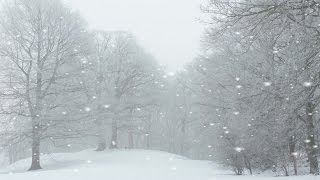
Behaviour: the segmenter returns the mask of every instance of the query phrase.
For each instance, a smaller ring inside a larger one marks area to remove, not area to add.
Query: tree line
[[[212,113],[212,119],[219,127],[219,132],[211,133],[212,138],[221,139],[215,143],[215,148],[222,162],[232,166],[236,174],[242,174],[246,169],[251,173],[255,170],[263,171],[268,170],[281,170],[286,175],[303,173],[304,167],[309,167],[310,174],[319,174],[318,159],[319,152],[318,148],[319,140],[319,70],[319,1],[315,0],[282,0],[278,1],[260,0],[210,0],[201,7],[207,17],[204,21],[208,24],[203,40],[203,53],[193,64],[200,78],[196,81],[203,81],[201,90],[205,92],[199,95],[204,97],[200,102],[208,108],[208,112]],[[208,88],[210,92],[206,92]]]
[[[3,4],[0,19],[0,55],[2,64],[0,85],[1,111],[1,143],[2,151],[7,153],[10,163],[32,155],[32,163],[30,170],[40,169],[40,155],[47,153],[78,150],[95,147],[97,151],[120,148],[139,148],[161,150],[183,155],[191,158],[218,161],[232,168],[236,174],[252,173],[269,170],[282,172],[286,175],[303,173],[304,167],[309,167],[310,174],[319,174],[318,160],[319,128],[319,56],[319,3],[314,0],[282,0],[278,1],[258,0],[208,0],[202,7],[206,29],[202,39],[201,51],[197,57],[176,74],[166,72],[165,67],[158,65],[155,59],[141,47],[133,35],[128,32],[91,31],[81,16],[57,0],[17,0]]]

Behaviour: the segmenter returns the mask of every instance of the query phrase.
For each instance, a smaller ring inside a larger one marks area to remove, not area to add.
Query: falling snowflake
[[[235,147],[234,150],[238,152],[242,152],[244,149],[245,148],[239,147]]]
[[[312,86],[312,82],[305,82],[304,81],[303,86],[308,87]]]
[[[85,111],[88,112],[92,111],[91,110],[91,108],[89,107],[85,107]]]
[[[273,84],[270,82],[264,82],[264,86],[267,87],[271,86]]]

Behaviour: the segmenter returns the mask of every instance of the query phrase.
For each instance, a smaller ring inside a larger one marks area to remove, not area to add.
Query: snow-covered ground
[[[198,161],[192,160],[179,156],[163,152],[156,151],[136,150],[124,150],[114,151],[96,152],[92,150],[87,150],[76,153],[70,153],[47,155],[42,156],[42,165],[44,169],[36,172],[26,172],[30,163],[30,159],[22,160],[7,168],[0,171],[0,180],[238,180],[273,180],[277,179],[286,180],[320,180],[320,177],[311,176],[293,177],[267,177],[245,176],[233,176],[231,171],[225,170],[214,164],[207,161]]]

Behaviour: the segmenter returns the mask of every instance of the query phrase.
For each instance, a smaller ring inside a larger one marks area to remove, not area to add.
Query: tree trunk
[[[285,176],[289,176],[288,170],[286,166],[284,166],[286,165],[282,166],[282,168],[285,174]]]
[[[111,140],[110,147],[108,148],[112,149],[116,149],[118,148],[117,143],[117,121],[114,119],[112,123],[112,131]]]
[[[103,134],[99,133],[98,143],[98,147],[97,147],[96,151],[104,151],[106,148],[106,140]]]
[[[104,125],[103,120],[101,116],[101,107],[99,104],[98,111],[97,121],[98,135],[98,146],[96,150],[97,151],[103,151],[105,150],[107,145],[106,146],[106,141]]]
[[[129,149],[133,149],[134,147],[134,143],[133,134],[131,130],[129,130],[128,135],[128,147]]]
[[[137,134],[136,133],[135,139],[134,143],[135,141],[135,148],[141,148],[142,144],[141,146],[142,142],[141,144],[141,135]]]
[[[16,160],[16,152],[14,151],[15,147],[14,149],[13,145],[9,145],[9,150],[8,154],[9,158],[9,163],[10,165],[14,163]]]
[[[297,164],[296,155],[294,154],[295,150],[295,136],[291,136],[289,139],[289,151],[293,164],[294,171],[294,175],[298,175],[297,166]]]
[[[101,99],[102,99],[102,84],[104,80],[103,71],[102,72],[103,64],[101,58],[99,58],[99,72],[97,88],[97,101],[98,105],[97,110],[97,123],[98,127],[97,127],[99,131],[98,132],[98,146],[96,150],[97,151],[103,151],[105,150],[107,145],[106,144],[105,133],[104,124],[104,120],[102,116],[103,110]]]
[[[249,171],[251,176],[253,174],[252,171],[252,169],[250,161],[246,155],[247,154],[243,153],[244,161],[246,167]]]
[[[30,169],[29,167],[29,171],[41,169],[40,162],[40,151],[41,131],[41,123],[42,105],[42,90],[41,92],[42,86],[42,74],[40,70],[42,69],[42,66],[40,62],[40,52],[38,52],[38,55],[37,66],[39,69],[36,76],[37,76],[36,96],[35,102],[35,106],[34,111],[30,111],[32,116],[32,163]],[[32,104],[28,102],[29,106]]]
[[[149,133],[146,137],[146,148],[149,149],[150,149],[150,135]]]
[[[181,139],[180,150],[180,154],[183,155],[185,154],[185,146],[184,148],[185,144],[185,128],[186,124],[185,119],[182,121],[181,134]]]
[[[313,118],[313,106],[311,102],[309,102],[307,103],[306,112],[306,118],[307,136],[306,147],[308,158],[310,165],[310,174],[314,174],[318,175],[319,174],[319,170],[317,157],[315,145],[314,129]]]
[[[38,169],[42,169],[40,165],[40,126],[39,124],[35,124],[33,127],[32,134],[32,163],[30,169],[29,167],[29,171],[38,170]]]

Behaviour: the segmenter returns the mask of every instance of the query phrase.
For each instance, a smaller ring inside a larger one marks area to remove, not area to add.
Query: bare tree
[[[265,88],[264,92],[258,93],[259,89],[251,95],[251,103],[257,104],[256,97],[265,99],[259,103],[261,107],[268,108],[268,110],[261,114],[259,118],[264,118],[269,119],[273,116],[284,121],[278,125],[285,127],[282,123],[286,123],[286,120],[301,120],[297,124],[303,123],[302,125],[288,126],[291,128],[304,127],[305,129],[304,135],[298,128],[293,131],[306,137],[305,145],[310,165],[310,174],[319,174],[317,155],[317,146],[314,139],[315,132],[314,117],[314,113],[317,108],[319,103],[318,84],[319,80],[318,75],[318,70],[311,68],[318,66],[317,57],[318,53],[319,17],[319,4],[315,1],[300,1],[292,0],[270,1],[261,0],[257,1],[234,1],[210,0],[207,5],[203,7],[204,12],[209,14],[210,18],[210,23],[217,23],[207,31],[206,41],[207,45],[213,44],[217,40],[218,36],[231,37],[237,41],[235,50],[242,49],[242,54],[240,53],[233,58],[240,60],[244,53],[251,54],[246,57],[251,61],[244,64],[243,74],[255,61],[252,56],[253,50],[258,51],[265,57],[264,60],[250,68],[251,74],[254,74],[269,86],[272,84],[272,88]],[[286,148],[288,153],[291,151],[287,149],[288,144],[293,144],[289,142],[290,137],[285,137],[287,146],[279,145]],[[247,87],[251,84],[245,84]],[[275,106],[280,109],[274,109]],[[279,133],[280,137],[284,136]],[[285,103],[290,101],[290,104]]]
[[[40,150],[41,138],[44,131],[44,123],[46,115],[45,111],[48,100],[59,96],[61,87],[58,82],[72,74],[66,73],[60,74],[67,69],[66,65],[77,58],[85,46],[85,23],[76,13],[72,13],[70,9],[65,8],[61,2],[57,0],[52,1],[46,0],[18,0],[5,3],[2,9],[0,24],[1,34],[0,54],[7,66],[3,70],[6,76],[4,79],[6,89],[0,94],[4,97],[13,99],[8,107],[3,112],[10,114],[23,115],[31,119],[32,159],[30,170],[36,170],[41,168],[40,163]],[[22,111],[16,108],[17,106],[23,107]]]

